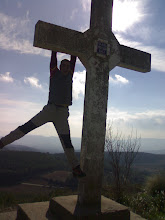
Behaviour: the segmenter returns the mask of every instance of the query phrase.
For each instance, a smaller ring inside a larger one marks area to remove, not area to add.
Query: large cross
[[[112,16],[113,0],[92,0],[91,11],[90,28],[86,31],[84,33],[41,21],[36,24],[35,31],[34,46],[46,49],[74,55],[79,57],[86,69],[86,76],[83,123],[81,150],[81,166],[88,176],[79,182],[79,189],[78,202],[83,206],[92,206],[100,209],[101,201],[101,190],[103,173],[104,151],[106,124],[107,104],[108,96],[109,72],[116,66],[118,66],[141,72],[149,72],[151,68],[151,55],[145,52],[128,47],[120,44],[112,32]]]

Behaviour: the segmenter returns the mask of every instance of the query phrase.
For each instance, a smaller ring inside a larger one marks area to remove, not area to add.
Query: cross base
[[[57,217],[60,217],[61,220],[70,220],[74,219],[74,220],[78,219],[85,220],[94,220],[98,219],[105,220],[130,220],[130,212],[127,207],[124,206],[103,196],[101,196],[101,212],[96,214],[96,210],[91,208],[85,207],[80,207],[77,202],[78,196],[76,195],[72,195],[70,196],[65,196],[52,198],[50,202],[49,209],[52,214]]]

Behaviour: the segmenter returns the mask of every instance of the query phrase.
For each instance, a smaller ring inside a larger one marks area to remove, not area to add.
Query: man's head
[[[68,75],[66,74],[70,73],[71,69],[70,66],[70,61],[66,59],[65,59],[61,61],[60,68],[61,72],[65,75]]]

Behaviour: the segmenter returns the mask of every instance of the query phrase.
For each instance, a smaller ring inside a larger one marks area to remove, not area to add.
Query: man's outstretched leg
[[[7,135],[6,136],[1,138],[0,143],[0,147],[1,149],[5,146],[21,138],[30,131],[36,128],[36,126],[30,121],[28,122],[23,125],[18,127],[18,128],[11,132]]]
[[[0,149],[1,149],[5,146],[21,138],[28,133],[38,127],[46,123],[49,119],[49,108],[46,106],[45,106],[42,111],[41,111],[35,116],[33,118],[23,125],[18,127],[18,128],[11,132],[7,135],[6,136],[1,138],[0,141]]]

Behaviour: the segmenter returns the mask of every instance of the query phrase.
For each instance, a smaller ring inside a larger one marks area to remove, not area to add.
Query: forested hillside
[[[0,151],[0,175],[1,177],[0,186],[7,186],[19,183],[37,175],[41,174],[48,173],[59,170],[71,171],[70,166],[69,168],[68,163],[64,154],[54,154],[34,152],[7,151]],[[159,155],[144,153],[139,153],[137,157],[133,166],[134,171],[134,175],[139,175],[139,181],[142,181],[146,176],[151,174],[165,169],[165,155]],[[105,152],[105,158],[104,163],[105,175],[108,175],[111,171],[111,167],[109,162],[110,158],[107,152]],[[80,153],[76,153],[79,158]]]
[[[57,170],[68,170],[68,165],[64,154],[56,154],[54,155],[46,153],[31,152],[9,151],[1,151],[0,154],[0,175],[1,177],[0,186],[6,185],[12,185],[36,175],[40,174]]]

